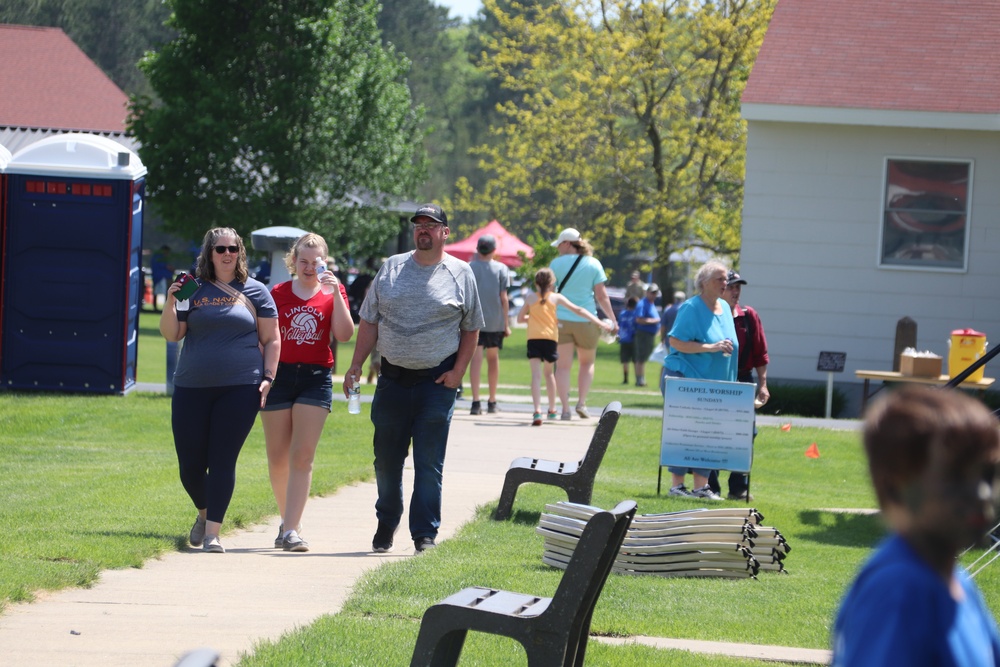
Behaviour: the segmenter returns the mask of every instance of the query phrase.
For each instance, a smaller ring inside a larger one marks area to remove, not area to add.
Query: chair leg
[[[562,637],[553,642],[547,642],[528,646],[522,643],[526,650],[528,661],[528,667],[575,667],[575,651],[571,651],[564,641],[559,641]]]
[[[517,491],[520,483],[507,476],[505,479],[498,505],[493,518],[498,521],[503,521],[510,517]]]
[[[593,484],[585,486],[568,485],[565,489],[566,490],[569,502],[579,504],[589,505],[592,498]]]
[[[456,629],[438,635],[426,625],[422,623],[411,661],[411,667],[452,667],[458,664],[459,658],[463,648],[467,633],[467,629]]]

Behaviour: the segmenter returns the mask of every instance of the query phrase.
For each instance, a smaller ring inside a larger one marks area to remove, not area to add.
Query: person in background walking
[[[650,283],[646,290],[644,298],[637,303],[635,314],[635,359],[636,387],[646,387],[645,370],[645,365],[653,350],[660,325],[660,316],[655,301],[659,294],[658,286],[654,283]]]
[[[832,632],[833,667],[900,665],[947,665],[955,667],[1000,666],[1000,636],[995,619],[968,573],[958,565],[959,554],[982,538],[995,519],[992,505],[995,477],[1000,457],[1000,422],[983,404],[957,390],[909,386],[891,391],[867,411],[862,434],[872,482],[884,520],[891,532],[861,569],[842,600]]]
[[[479,297],[483,312],[485,325],[479,336],[478,343],[469,370],[472,399],[470,415],[482,415],[480,396],[481,369],[484,353],[487,361],[488,389],[487,413],[497,413],[496,397],[499,374],[499,353],[503,346],[503,339],[511,334],[509,323],[509,295],[510,277],[506,266],[493,258],[496,251],[496,240],[492,235],[484,234],[477,241],[477,255],[469,264],[475,276]]]
[[[171,411],[171,420],[182,485],[199,513],[189,535],[190,544],[212,554],[225,552],[218,535],[234,491],[237,459],[259,411],[266,403],[275,376],[281,347],[275,303],[264,285],[249,276],[245,247],[239,235],[231,228],[213,228],[205,234],[197,261],[198,290],[188,299],[178,302],[174,295],[182,286],[179,280],[170,285],[158,328],[168,342],[184,341],[175,372]]]
[[[548,420],[556,418],[555,401],[556,395],[553,365],[558,359],[558,322],[556,312],[557,306],[562,306],[606,330],[611,331],[611,322],[601,320],[581,307],[574,304],[564,296],[554,291],[555,276],[551,269],[544,268],[537,271],[534,280],[536,291],[528,294],[517,318],[519,323],[527,323],[527,351],[532,373],[531,385],[534,408],[532,426],[542,425],[541,402],[541,376],[545,376],[548,401]]]
[[[449,233],[447,215],[438,205],[428,204],[421,206],[411,219],[415,250],[390,257],[377,272],[360,309],[360,324],[353,359],[342,386],[346,397],[356,378],[361,378],[363,362],[377,345],[383,361],[372,404],[374,464],[378,494],[375,507],[378,524],[371,548],[376,553],[391,551],[403,511],[403,469],[412,440],[414,476],[414,487],[409,510],[409,527],[416,553],[434,547],[440,523],[443,468],[449,430],[458,389],[476,347],[483,318],[475,278],[469,264],[443,252]]]
[[[634,339],[635,333],[635,321],[637,301],[636,297],[628,297],[625,309],[619,312],[618,326],[619,324],[618,339],[620,348],[619,353],[620,360],[623,366],[623,385],[629,385],[629,364],[635,364],[636,359]]]
[[[557,248],[559,255],[549,264],[557,279],[556,290],[577,305],[596,316],[598,304],[612,323],[611,333],[616,332],[618,327],[606,289],[607,278],[602,265],[592,254],[593,250],[576,229],[566,227],[551,245]],[[579,361],[576,412],[580,418],[590,418],[586,405],[586,398],[593,381],[597,347],[600,339],[601,328],[561,305],[557,310],[559,322],[559,357],[562,361],[556,366],[556,382],[562,409],[561,420],[570,420],[569,399],[570,383],[574,351]]]
[[[630,280],[625,289],[625,298],[634,297],[637,302],[644,297],[646,289],[646,285],[641,279],[641,275],[639,271],[633,271],[630,276]]]
[[[332,271],[317,273],[316,267],[327,262],[328,248],[324,238],[311,232],[299,238],[284,260],[293,279],[272,287],[272,293],[278,313],[281,353],[274,384],[261,416],[266,443],[269,477],[281,520],[274,547],[293,552],[307,552],[310,546],[299,534],[301,519],[310,490],[314,457],[325,422],[332,405],[332,368],[335,356],[330,341],[348,342],[355,332],[346,290]],[[331,293],[324,293],[323,285],[329,286]]]
[[[154,311],[160,311],[159,298],[162,294],[165,302],[167,289],[169,285],[173,280],[174,268],[170,259],[171,249],[168,245],[164,244],[151,256],[151,278],[153,285],[153,303]]]
[[[668,334],[673,325],[676,318],[679,307],[686,299],[686,294],[682,291],[676,291],[673,296],[673,303],[668,307],[664,309],[661,318],[660,336],[661,342],[669,353],[669,345]]]

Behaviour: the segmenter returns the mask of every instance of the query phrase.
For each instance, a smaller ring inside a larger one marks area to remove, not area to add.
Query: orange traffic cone
[[[791,422],[787,424],[781,425],[781,430],[787,432],[791,430]]]
[[[820,458],[820,453],[816,444],[817,443],[813,443],[806,449],[805,456],[809,458]]]

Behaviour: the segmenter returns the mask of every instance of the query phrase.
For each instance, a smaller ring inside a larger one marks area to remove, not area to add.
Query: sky
[[[482,5],[481,0],[435,0],[435,4],[448,8],[452,17],[459,17],[468,20],[475,16]]]

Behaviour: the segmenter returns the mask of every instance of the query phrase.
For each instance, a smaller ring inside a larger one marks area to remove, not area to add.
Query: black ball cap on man
[[[747,281],[740,276],[740,274],[732,270],[729,270],[727,278],[727,286],[732,286],[737,284],[746,285]]]
[[[440,206],[433,204],[424,204],[418,208],[415,214],[409,221],[414,224],[420,218],[425,217],[448,226],[447,216]]]
[[[481,255],[488,255],[496,250],[496,239],[492,235],[484,234],[477,240],[477,252]]]

